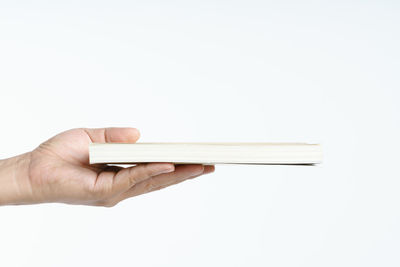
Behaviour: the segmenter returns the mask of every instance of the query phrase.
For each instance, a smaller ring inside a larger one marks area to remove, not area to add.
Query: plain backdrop
[[[7,158],[33,149],[47,139],[64,130],[81,127],[132,126],[141,130],[141,141],[309,142],[323,144],[325,161],[320,166],[217,166],[215,173],[156,192],[125,201],[113,208],[106,208],[50,204],[0,207],[0,266],[326,266],[400,266],[400,172],[399,168],[400,134],[400,4],[396,1],[152,1],[0,1],[0,111],[1,117],[0,158]]]

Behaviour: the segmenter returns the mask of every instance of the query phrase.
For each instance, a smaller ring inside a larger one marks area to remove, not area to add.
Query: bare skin
[[[206,166],[193,164],[189,165],[175,165],[171,163],[154,163],[140,164],[127,168],[103,165],[89,165],[88,145],[90,142],[103,143],[119,142],[124,143],[135,143],[139,138],[139,131],[133,128],[111,128],[89,129],[73,129],[59,134],[43,143],[33,151],[11,158],[0,161],[0,205],[17,204],[30,204],[52,202],[111,207],[125,199],[164,188],[201,175],[209,173],[214,171],[214,166]]]

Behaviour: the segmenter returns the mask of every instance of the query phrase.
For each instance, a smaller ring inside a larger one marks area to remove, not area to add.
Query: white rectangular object
[[[316,144],[292,143],[137,143],[133,144],[119,143],[93,143],[89,145],[90,164],[103,163],[129,163],[168,162],[182,164],[283,164],[316,164],[322,162],[322,150],[320,145]]]

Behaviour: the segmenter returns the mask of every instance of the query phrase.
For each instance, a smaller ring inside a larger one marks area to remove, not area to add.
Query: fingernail
[[[211,165],[207,165],[209,166],[205,166],[205,170],[203,174],[207,174],[212,173],[215,171],[215,166]]]

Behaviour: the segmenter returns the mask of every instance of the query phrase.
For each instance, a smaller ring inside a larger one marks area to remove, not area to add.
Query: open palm
[[[126,143],[135,143],[139,137],[139,132],[133,128],[114,128],[86,129],[82,128],[67,131],[55,136],[42,144],[30,153],[30,161],[28,175],[32,196],[35,202],[61,202],[65,203],[104,206],[113,206],[124,199],[166,187],[200,175],[214,171],[214,166],[192,165],[179,165],[175,166],[171,163],[154,163],[140,164],[127,168],[104,165],[90,165],[88,147],[90,142],[103,143],[113,142]]]

